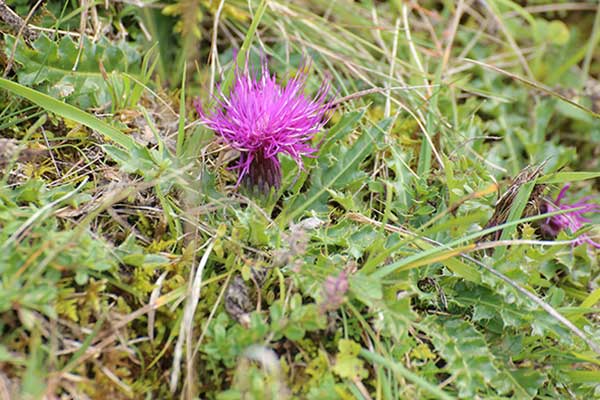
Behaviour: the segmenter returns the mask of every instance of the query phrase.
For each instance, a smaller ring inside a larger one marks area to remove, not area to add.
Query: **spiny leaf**
[[[337,149],[328,155],[334,159],[331,164],[322,166],[314,169],[311,175],[311,189],[305,194],[298,197],[290,204],[286,208],[287,213],[283,213],[279,219],[291,220],[297,217],[316,203],[323,201],[326,196],[328,189],[334,189],[338,190],[342,189],[357,179],[364,177],[364,173],[358,167],[360,163],[366,159],[368,155],[372,153],[374,149],[374,143],[380,140],[384,133],[389,127],[394,120],[391,118],[387,118],[363,133],[350,149],[344,151]],[[321,155],[319,161],[323,160],[326,155]]]
[[[73,104],[83,108],[103,106],[113,101],[114,90],[121,93],[124,85],[124,78],[119,73],[134,73],[139,71],[140,55],[126,42],[113,44],[103,37],[96,43],[91,42],[85,35],[83,39],[83,45],[81,54],[79,54],[79,46],[68,36],[63,36],[59,42],[55,42],[42,33],[30,48],[21,40],[15,47],[14,60],[22,67],[17,70],[18,82],[26,86],[34,87],[56,98],[64,99]],[[15,40],[13,36],[5,34],[5,54],[10,57]]]
[[[501,392],[514,391],[516,398],[531,398],[530,394],[515,381],[510,382],[506,380],[507,375],[496,366],[496,359],[489,349],[483,335],[476,330],[468,323],[460,319],[450,319],[440,318],[435,322],[431,319],[427,321],[434,346],[447,363],[446,370],[456,378],[456,384],[461,398],[474,398],[488,393],[490,387],[494,387]]]

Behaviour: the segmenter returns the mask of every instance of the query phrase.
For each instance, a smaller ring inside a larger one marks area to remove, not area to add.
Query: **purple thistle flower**
[[[572,235],[576,232],[586,223],[593,222],[589,219],[584,217],[582,214],[600,212],[600,205],[589,202],[590,197],[586,197],[572,204],[560,204],[569,188],[570,184],[566,184],[561,190],[554,202],[550,201],[545,201],[543,212],[550,212],[580,208],[580,209],[561,214],[548,217],[545,222],[541,224],[541,231],[551,237],[556,237],[560,231],[567,229]],[[574,241],[573,245],[579,245],[585,242],[597,248],[600,248],[600,243],[596,242],[586,234],[582,234]]]
[[[255,77],[249,72],[247,63],[243,71],[236,67],[234,80],[228,96],[219,89],[219,95],[214,97],[218,107],[210,113],[204,111],[197,99],[195,103],[201,122],[218,134],[225,143],[240,153],[239,161],[230,168],[238,171],[238,186],[243,180],[250,188],[257,187],[261,193],[268,193],[272,187],[277,189],[281,186],[282,174],[278,154],[285,153],[295,160],[299,168],[303,168],[302,156],[312,156],[318,149],[311,146],[311,141],[332,115],[329,111],[331,102],[326,99],[330,88],[328,81],[323,83],[314,98],[310,99],[303,94],[308,76],[304,63],[294,77],[283,86],[277,83],[275,75],[269,74],[266,58],[263,58],[260,77]]]

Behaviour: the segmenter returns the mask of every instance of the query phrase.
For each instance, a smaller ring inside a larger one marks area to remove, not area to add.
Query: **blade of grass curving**
[[[179,118],[178,125],[178,131],[176,149],[176,153],[177,157],[181,157],[183,149],[185,134],[185,93],[186,73],[186,69],[184,66],[182,74],[182,78],[180,98]]]
[[[161,15],[161,11],[150,7],[135,7],[136,14],[147,29],[150,41],[154,43],[152,48],[157,47],[157,71],[159,80],[163,82],[168,81],[167,61],[169,50],[168,48],[170,43],[169,36],[171,29],[166,26],[166,24],[160,24],[159,18],[167,18],[167,16]]]
[[[247,54],[249,50],[259,24],[266,10],[268,4],[268,0],[262,0],[258,7],[251,24],[246,34],[240,50],[237,55],[234,67],[229,70],[223,82],[222,87],[223,93],[227,94],[231,85],[232,84],[236,68],[244,66],[247,58]]]
[[[574,334],[585,342],[589,348],[600,355],[600,346],[589,338],[576,326],[568,319],[550,305],[526,289],[510,278],[491,267],[465,253],[473,250],[475,245],[468,246],[458,249],[452,249],[450,246],[434,240],[427,237],[421,236],[422,239],[433,245],[440,246],[436,249],[442,248],[448,251],[444,255],[431,259],[413,262],[412,265],[406,265],[406,269],[419,266],[438,261],[443,262],[444,259],[451,259],[455,256],[459,256],[477,265],[514,288],[521,294],[529,299],[562,324]],[[589,301],[581,304],[589,307],[593,301],[597,300],[594,294],[588,297]],[[481,234],[488,234],[482,231]],[[550,214],[560,214],[557,212]],[[598,298],[600,298],[600,294],[597,294]],[[513,243],[515,241],[507,241]],[[545,215],[540,216],[545,218]],[[427,253],[427,250],[422,253]],[[373,276],[377,274],[370,274]]]
[[[434,245],[428,242],[425,237],[422,237],[418,234],[411,232],[407,229],[375,220],[356,213],[346,214],[351,220],[362,223],[366,223],[388,231],[396,233],[405,238],[410,239],[418,247],[423,250],[431,249]],[[463,278],[472,282],[479,283],[482,281],[479,273],[457,258],[450,257],[440,261],[450,270]],[[379,261],[388,257],[387,251],[385,254],[379,254],[383,257],[368,258],[361,269],[361,272],[368,274],[372,273],[377,266]],[[407,242],[405,239],[403,242]]]
[[[585,58],[583,63],[582,72],[583,80],[588,79],[589,72],[592,59],[594,56],[594,49],[597,49],[598,42],[600,39],[600,1],[598,4],[595,17],[591,35],[587,46]]]
[[[429,93],[427,112],[425,116],[425,130],[431,138],[435,135],[429,132],[439,132],[436,134],[441,135],[440,128],[436,126],[437,117],[435,112],[439,112],[438,105],[439,90],[434,91]],[[435,149],[429,140],[422,140],[417,169],[417,173],[421,178],[426,180],[428,178],[431,168],[431,158]],[[436,86],[442,84],[442,66],[440,65],[437,70],[432,84]],[[443,169],[443,163],[439,166]]]
[[[107,317],[103,315],[102,317],[97,320],[92,331],[85,339],[79,348],[78,348],[70,359],[60,370],[61,373],[68,373],[78,364],[78,360],[82,357],[92,344],[99,334],[102,327]]]
[[[134,140],[120,131],[90,114],[83,111],[73,106],[30,88],[0,77],[0,87],[14,94],[25,98],[52,113],[79,123],[104,135],[109,139],[131,151],[140,147]]]
[[[581,86],[588,79],[591,60],[598,44],[598,40],[600,40],[600,3],[599,1],[593,27],[587,45],[577,46],[580,48],[569,57],[556,68],[551,71],[545,81],[550,85],[556,84],[564,74],[577,64],[582,63],[581,74]]]
[[[501,4],[511,9],[520,16],[528,22],[531,28],[535,27],[536,23],[535,19],[526,9],[514,2],[509,0],[494,0],[491,2]]]
[[[136,77],[127,73],[121,73],[124,77],[132,80],[145,90],[151,94],[170,112],[175,116],[177,116],[177,114],[173,109],[170,104],[166,101],[157,93],[148,86],[146,84]],[[154,67],[151,68],[154,69]]]
[[[487,249],[521,245],[561,246],[564,245],[570,245],[574,243],[574,240],[557,241],[523,240],[502,240],[465,245],[460,247],[452,248],[445,247],[446,251],[441,252],[440,254],[429,257],[416,260],[396,270],[397,272],[401,272],[427,265],[429,265],[440,262],[441,263],[446,263],[446,261],[454,259],[459,256],[463,256],[470,253]]]
[[[557,84],[561,77],[568,71],[576,65],[580,63],[585,56],[587,52],[587,46],[581,46],[578,50],[564,61],[558,66],[550,71],[548,75],[545,79],[545,82],[550,85],[554,85]],[[581,82],[584,82],[583,78]]]
[[[435,396],[435,398],[447,400],[455,399],[455,397],[451,396],[438,387],[425,380],[409,370],[401,364],[397,363],[385,358],[378,354],[365,349],[361,349],[359,355],[370,362],[381,365],[393,371],[394,375],[399,376],[414,383],[422,389]]]
[[[456,246],[469,241],[503,229],[524,223],[547,218],[556,215],[563,214],[584,208],[582,207],[565,210],[561,210],[537,215],[509,222],[476,232],[438,247],[420,252],[387,265],[370,274],[373,278],[382,279],[402,268],[419,260],[432,257],[444,251],[454,251]],[[470,246],[474,247],[475,243]]]
[[[517,57],[522,67],[526,74],[530,79],[534,79],[534,75],[522,51],[519,47],[511,31],[508,27],[503,18],[503,15],[498,8],[495,1],[491,0],[489,1],[481,0],[481,3],[489,10],[491,15],[495,20],[506,39],[508,43]],[[533,21],[535,25],[535,20],[533,20]]]
[[[591,307],[595,305],[596,303],[600,302],[600,288],[596,288],[588,297],[587,295],[586,299],[581,303],[581,307]]]
[[[507,76],[513,79],[542,92],[550,96],[555,97],[575,107],[596,118],[600,118],[600,114],[571,100],[564,96],[548,88],[544,85],[540,83],[512,73],[492,65],[465,57],[464,61],[471,63],[496,72]]]
[[[593,179],[600,177],[600,172],[576,171],[571,172],[560,172],[553,174],[546,175],[538,178],[537,182],[541,184],[558,184]]]
[[[598,303],[600,302],[600,288],[597,288],[591,293],[581,302],[580,307],[585,309],[586,308],[590,308],[594,306]],[[584,319],[584,315],[580,314],[575,317],[574,320],[576,322],[579,320]]]
[[[600,371],[576,370],[570,371],[563,371],[570,378],[571,382],[580,384],[584,384],[597,385],[600,380]]]
[[[183,319],[181,323],[178,339],[175,348],[175,354],[173,360],[173,367],[171,372],[169,385],[171,392],[175,392],[178,384],[180,374],[181,362],[183,355],[184,343],[186,352],[186,374],[189,382],[193,368],[192,361],[193,319],[200,297],[200,291],[202,284],[204,270],[215,242],[216,241],[212,240],[206,244],[206,249],[196,269],[192,268],[190,273],[186,297],[186,302],[184,306]],[[188,384],[187,387],[188,394],[192,399],[191,392],[192,386]]]

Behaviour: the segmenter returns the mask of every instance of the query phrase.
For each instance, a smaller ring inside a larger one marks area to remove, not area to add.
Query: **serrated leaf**
[[[374,328],[383,335],[388,336],[388,335],[399,341],[405,336],[412,322],[417,318],[417,314],[412,310],[410,297],[407,297],[399,300],[395,298],[386,300],[385,304],[374,311],[379,316],[373,322]]]
[[[336,361],[333,370],[338,376],[348,379],[365,378],[368,376],[368,372],[364,367],[364,362],[358,358],[361,346],[351,340],[345,339],[341,339],[338,344],[339,353],[336,357]]]
[[[325,143],[321,146],[320,151],[321,154],[328,154],[336,143],[340,143],[354,128],[357,123],[364,116],[365,110],[360,111],[356,111],[345,113],[337,123],[329,131]]]
[[[360,172],[358,166],[363,161],[373,152],[374,144],[382,138],[384,133],[390,126],[393,121],[392,117],[383,120],[378,124],[363,132],[357,141],[353,144],[351,148],[345,151],[338,149],[332,155],[333,161],[327,165],[320,165],[313,169],[310,178],[311,187],[308,193],[296,197],[292,203],[287,205],[286,210],[292,210],[283,213],[278,219],[292,220],[300,215],[305,211],[312,207],[317,203],[325,200],[328,189],[341,190],[360,176]],[[320,164],[326,155],[322,154],[319,158]]]
[[[432,337],[432,341],[436,349],[447,362],[446,370],[456,378],[455,382],[461,398],[475,398],[478,393],[486,393],[487,388],[498,375],[499,371],[494,363],[494,357],[488,348],[484,337],[469,324],[461,319],[439,319],[439,323],[430,324],[430,333]]]
[[[129,151],[122,150],[121,148],[111,145],[103,145],[102,148],[112,159],[116,161],[125,172],[132,173],[139,173],[145,176],[148,176],[149,172],[155,170],[155,165],[148,150],[143,147],[137,147]]]
[[[512,377],[516,383],[517,383],[521,386],[522,390],[526,392],[531,398],[535,396],[540,388],[543,384],[547,378],[543,374],[537,371],[530,369],[526,369],[524,368],[522,369],[513,370],[508,372]]]
[[[19,83],[26,86],[33,87],[54,97],[64,99],[70,103],[85,108],[104,106],[112,101],[115,92],[122,92],[125,85],[125,77],[121,73],[139,71],[141,56],[125,41],[115,44],[110,42],[105,38],[101,38],[96,44],[84,35],[81,55],[79,49],[79,45],[69,36],[64,36],[56,43],[45,35],[41,34],[29,48],[22,40],[17,43],[14,55],[14,61],[22,67],[17,69],[17,78]],[[10,57],[15,40],[13,36],[5,34],[5,54]]]

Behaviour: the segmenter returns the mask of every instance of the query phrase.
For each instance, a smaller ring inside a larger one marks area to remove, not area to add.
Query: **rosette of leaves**
[[[17,66],[16,73],[19,84],[31,87],[84,109],[111,106],[113,110],[135,104],[139,101],[143,88],[131,78],[135,76],[138,81],[145,82],[152,69],[146,61],[142,67],[142,58],[133,46],[124,41],[111,43],[105,37],[94,43],[84,35],[82,46],[67,35],[55,42],[42,33],[29,47],[20,39],[15,46],[15,36],[4,34],[5,43],[4,52],[9,59],[13,57]]]

